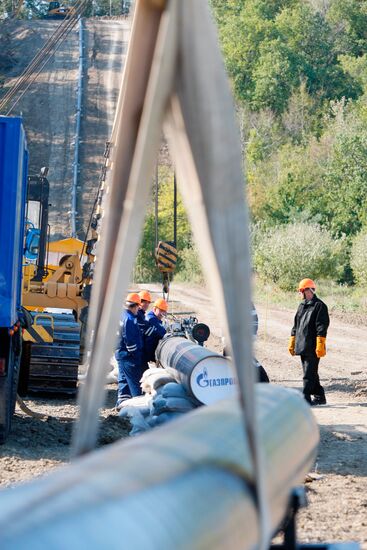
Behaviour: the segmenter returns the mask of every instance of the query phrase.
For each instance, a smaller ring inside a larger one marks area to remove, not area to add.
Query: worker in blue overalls
[[[149,307],[152,302],[152,298],[150,293],[146,290],[139,291],[139,296],[141,300],[141,304],[139,307],[137,316],[138,322],[139,327],[142,335],[143,345],[143,351],[142,362],[145,371],[148,367],[148,360],[146,356],[145,349],[145,333],[149,326],[149,324],[146,318],[146,315],[148,311]]]
[[[155,351],[159,341],[167,333],[162,321],[168,311],[168,303],[163,298],[159,298],[154,302],[152,310],[145,316],[148,323],[148,327],[145,332],[144,339],[144,355],[147,361],[155,361]]]
[[[139,296],[141,300],[141,303],[139,307],[137,316],[138,320],[138,324],[142,334],[144,335],[146,330],[148,326],[148,322],[146,319],[146,315],[148,311],[149,307],[152,302],[151,294],[147,290],[143,290],[139,292]]]
[[[142,362],[143,343],[142,336],[138,323],[137,313],[141,302],[139,294],[135,293],[129,293],[126,299],[125,308],[121,317],[119,339],[115,355],[118,365],[119,376],[118,377],[118,394],[116,406],[118,408],[123,400],[142,394],[140,380],[145,369]]]

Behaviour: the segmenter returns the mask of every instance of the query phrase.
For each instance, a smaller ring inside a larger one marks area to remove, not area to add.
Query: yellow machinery
[[[60,19],[73,16],[77,12],[73,6],[66,5],[66,6],[57,1],[53,0],[49,2],[48,11],[46,17],[52,19]]]
[[[87,312],[88,302],[83,296],[84,291],[89,282],[83,274],[82,257],[87,262],[87,256],[82,254],[84,245],[81,240],[70,238],[48,243],[48,215],[49,183],[46,176],[29,176],[28,181],[26,216],[26,242],[23,272],[22,305],[31,312],[33,319],[32,327],[24,331],[23,338],[25,342],[22,359],[19,390],[22,396],[30,391],[53,393],[74,393],[76,389],[81,350],[81,311]]]

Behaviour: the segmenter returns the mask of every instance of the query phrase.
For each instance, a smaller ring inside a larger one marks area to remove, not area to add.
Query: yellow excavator
[[[22,304],[30,313],[33,319],[33,325],[23,333],[24,344],[21,365],[19,388],[20,395],[26,395],[29,391],[47,393],[75,393],[78,375],[78,368],[82,351],[81,346],[82,318],[87,316],[88,300],[84,297],[90,281],[83,272],[82,264],[88,264],[88,257],[83,253],[84,243],[77,239],[71,238],[49,243],[48,209],[49,195],[49,182],[43,172],[40,176],[28,176],[26,212],[26,254],[24,258],[23,273]]]
[[[76,12],[75,8],[69,5],[65,5],[55,0],[51,0],[49,3],[48,10],[45,18],[52,19],[62,19],[68,16],[73,16]]]

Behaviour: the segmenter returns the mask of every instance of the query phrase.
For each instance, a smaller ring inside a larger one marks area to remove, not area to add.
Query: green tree
[[[367,132],[363,133],[340,135],[334,145],[330,162],[325,178],[325,189],[327,193],[327,205],[326,220],[333,233],[337,235],[343,234],[354,235],[360,231],[367,223]]]
[[[334,38],[336,47],[342,52],[351,54],[355,56],[360,56],[366,53],[367,41],[367,4],[365,0],[333,0],[330,4],[327,14],[327,18],[334,30]]]
[[[214,13],[218,15],[221,40],[228,70],[233,80],[237,99],[247,101],[255,111],[267,107],[278,113],[283,112],[292,93],[304,81],[308,93],[321,102],[325,99],[348,97],[357,97],[362,91],[349,74],[345,73],[337,55],[344,52],[334,46],[332,27],[321,12],[315,12],[310,5],[301,0],[288,0],[272,2],[261,0],[249,0],[235,9],[225,9],[218,1]]]
[[[134,279],[138,281],[156,280],[160,279],[160,275],[155,263],[154,253],[156,242],[156,228],[158,233],[158,240],[165,241],[173,241],[174,235],[173,204],[173,172],[168,166],[161,165],[158,171],[159,188],[158,203],[158,217],[156,220],[155,211],[155,197],[153,196],[147,212],[140,246],[134,269]],[[193,248],[191,231],[187,216],[180,194],[178,192],[177,209],[177,240],[176,244],[178,251],[178,258],[176,270],[177,274],[185,269],[185,258],[190,264],[190,269],[193,269],[194,257],[189,255],[186,251]]]
[[[328,278],[336,281],[343,271],[345,260],[345,250],[344,241],[333,239],[332,235],[327,230],[320,228],[317,224],[295,223],[269,229],[254,238],[253,255],[253,260],[256,271],[263,280],[275,282],[280,288],[287,290],[294,290],[295,282],[303,278],[305,273],[312,278]]]

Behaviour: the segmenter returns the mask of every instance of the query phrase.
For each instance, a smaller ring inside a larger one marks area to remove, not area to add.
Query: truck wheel
[[[8,368],[7,375],[1,380],[0,391],[1,400],[0,415],[0,444],[4,443],[10,431],[12,417],[14,413],[16,400],[20,362],[20,355],[15,353],[15,349],[20,349],[15,344],[15,340],[10,340],[9,344],[8,359]]]

